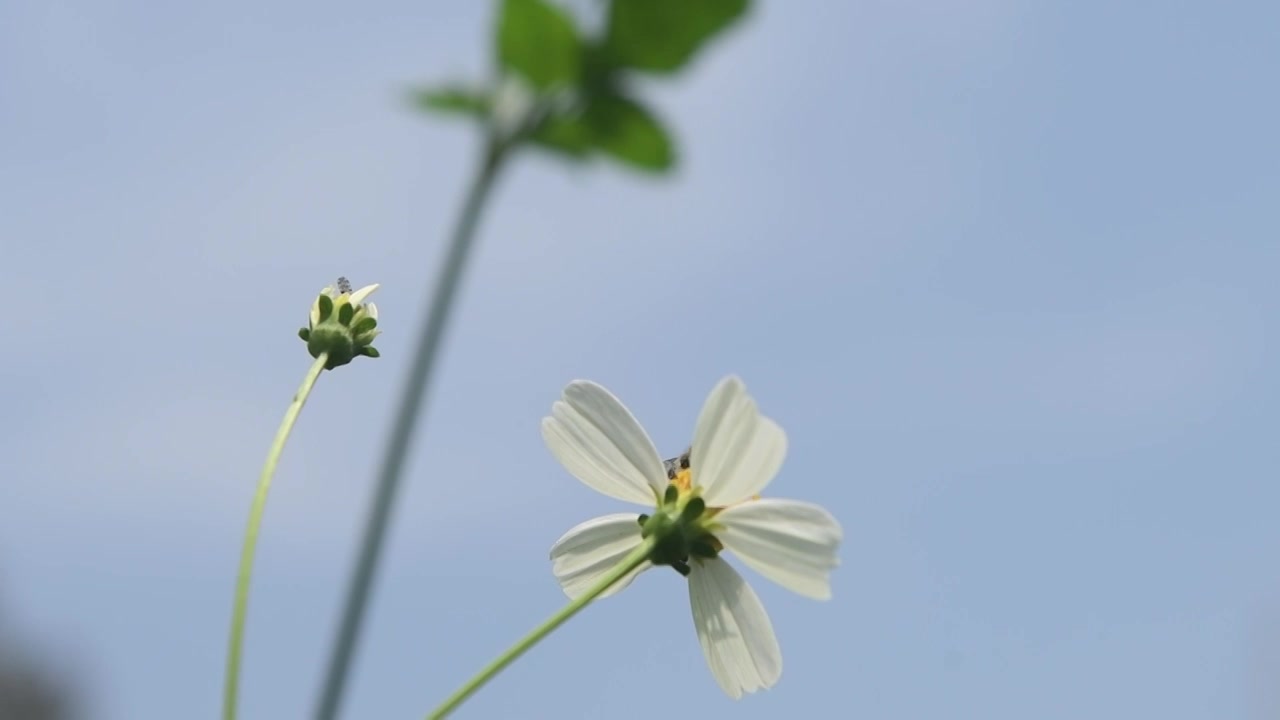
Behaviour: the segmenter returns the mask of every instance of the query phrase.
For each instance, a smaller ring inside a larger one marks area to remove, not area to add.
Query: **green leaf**
[[[579,74],[581,49],[577,31],[570,16],[562,9],[542,0],[503,0],[497,33],[498,59],[501,66],[519,73],[537,89],[542,90],[558,85],[575,83]]]
[[[589,155],[593,147],[592,130],[582,117],[550,117],[528,137],[532,142],[548,150],[577,159],[582,159]]]
[[[669,135],[657,119],[643,107],[630,99],[617,95],[605,95],[592,98],[581,119],[590,128],[593,145],[603,152],[636,168],[653,171],[666,171],[674,165],[674,150]]]
[[[708,40],[738,19],[747,10],[748,0],[612,0],[606,32],[606,46],[614,62],[634,69],[660,73],[670,73],[685,65]]]
[[[536,145],[570,159],[581,160],[597,152],[605,154],[638,169],[659,172],[669,170],[674,164],[673,144],[667,132],[657,119],[635,101],[616,94],[604,94],[590,99],[584,112],[571,115],[552,116],[528,137]]]
[[[490,103],[488,97],[474,90],[455,87],[418,90],[412,92],[411,101],[418,107],[429,111],[483,117],[488,116]]]

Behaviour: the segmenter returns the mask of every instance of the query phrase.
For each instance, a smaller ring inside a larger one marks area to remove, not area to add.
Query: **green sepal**
[[[326,294],[321,294],[318,299],[319,321],[324,323],[332,314],[334,305],[331,297]]]
[[[355,313],[355,308],[349,303],[343,303],[340,307],[338,313],[338,322],[345,327],[350,325]]]
[[[681,512],[681,521],[687,524],[701,517],[706,507],[705,501],[700,497],[694,497],[685,505]]]
[[[299,329],[298,334],[299,336],[304,342],[309,341],[310,334],[310,330],[304,327]]]
[[[359,353],[365,356],[372,358],[376,358],[380,357],[379,351],[375,348],[371,346],[364,346],[359,349]]]
[[[357,336],[364,335],[377,327],[377,319],[366,315],[352,326],[352,333]]]

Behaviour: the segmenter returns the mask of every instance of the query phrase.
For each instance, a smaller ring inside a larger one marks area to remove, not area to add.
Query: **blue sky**
[[[1280,8],[1273,3],[767,2],[682,78],[644,88],[680,138],[680,172],[663,182],[604,166],[567,167],[529,153],[502,179],[466,282],[386,557],[345,716],[416,717],[562,602],[545,554],[571,524],[620,508],[568,477],[542,445],[537,425],[568,380],[589,377],[615,390],[671,455],[685,447],[704,395],[722,374],[737,373],[790,437],[790,455],[771,493],[823,503],[842,521],[846,537],[830,603],[802,600],[748,572],[779,633],[785,668],[777,688],[733,704],[715,687],[695,641],[683,586],[674,573],[653,573],[575,619],[470,702],[457,717],[650,717],[655,707],[755,719],[824,711],[869,718],[1274,717],[1280,710],[1280,524],[1276,524],[1280,309],[1280,102],[1272,90],[1280,60]],[[235,564],[254,480],[275,425],[309,360],[295,335],[315,291],[338,275],[380,284],[384,357],[323,378],[288,449],[268,507],[251,610],[242,717],[304,718],[311,708],[377,458],[422,302],[477,145],[468,127],[413,115],[400,100],[409,85],[487,73],[489,3],[111,3],[18,1],[0,6],[0,229],[14,309],[6,315],[0,426],[0,604],[8,631],[74,673],[91,719],[139,720],[216,716]]]

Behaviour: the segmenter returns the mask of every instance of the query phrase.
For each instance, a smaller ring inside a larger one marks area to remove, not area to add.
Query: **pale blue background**
[[[622,508],[563,473],[541,443],[537,424],[568,379],[590,377],[614,389],[672,455],[683,448],[704,395],[721,375],[735,371],[790,435],[790,456],[771,493],[824,503],[847,533],[831,603],[811,603],[747,573],[770,611],[786,658],[780,685],[734,705],[715,687],[697,646],[681,581],[657,572],[566,626],[457,715],[476,718],[782,717],[808,713],[861,718],[1273,718],[1280,714],[1280,490],[1277,486],[1280,226],[1280,6],[1273,2],[772,1],[679,80],[644,88],[681,140],[682,167],[672,182],[654,182],[603,164],[574,170],[530,153],[500,185],[466,284],[387,555],[345,717],[413,719],[563,601],[545,558],[550,544],[576,521]],[[470,128],[409,113],[399,96],[413,82],[480,78],[487,70],[490,3],[179,3],[18,0],[0,4],[0,228],[7,291],[0,427],[0,600],[8,629],[76,677],[90,719],[166,720],[217,715],[234,570],[254,480],[271,435],[309,360],[295,335],[315,291],[338,275],[382,283],[383,357],[324,377],[288,450],[267,513],[251,615],[242,717],[301,718],[309,715],[370,483],[419,312],[476,145]]]

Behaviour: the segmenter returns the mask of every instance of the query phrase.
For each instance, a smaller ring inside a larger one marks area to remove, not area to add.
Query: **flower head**
[[[776,423],[760,414],[741,381],[731,375],[720,382],[709,395],[700,414],[689,451],[678,458],[664,462],[640,424],[621,402],[604,388],[588,381],[571,382],[542,425],[543,436],[552,452],[573,475],[593,489],[620,500],[654,507],[653,514],[622,513],[596,518],[571,529],[552,547],[553,572],[569,597],[577,597],[643,541],[656,534],[659,540],[647,563],[609,588],[602,596],[618,592],[647,568],[666,564],[688,578],[693,621],[706,659],[720,687],[733,698],[774,685],[782,672],[780,651],[766,612],[752,589],[720,554],[730,550],[760,574],[804,596],[822,600],[830,597],[829,573],[838,563],[836,551],[843,534],[837,521],[822,507],[794,500],[762,499],[758,495],[778,473],[786,452],[786,435]]]
[[[326,370],[350,363],[357,356],[379,357],[379,353],[371,344],[379,334],[377,307],[371,302],[364,302],[380,285],[374,284],[352,291],[349,281],[343,276],[335,285],[328,286],[321,291],[311,307],[308,327],[300,329],[299,335],[306,343],[312,357],[319,357],[321,353],[327,353]]]

